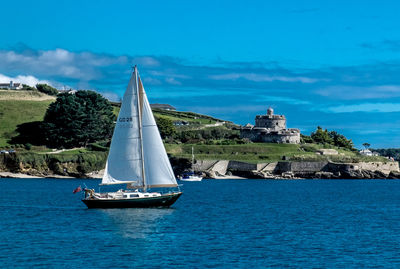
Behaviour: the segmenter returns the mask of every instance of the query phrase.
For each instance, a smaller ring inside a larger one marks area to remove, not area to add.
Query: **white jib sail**
[[[136,81],[136,72],[133,72],[126,91],[124,95],[117,121],[114,131],[102,183],[106,185],[115,184],[132,183],[139,186],[143,185],[142,174],[142,164],[140,146],[139,124],[138,103],[138,93]]]
[[[142,124],[143,148],[145,172],[146,177],[145,184],[149,187],[176,187],[177,183],[160,135],[150,106],[141,81],[139,76],[139,90],[143,93]]]

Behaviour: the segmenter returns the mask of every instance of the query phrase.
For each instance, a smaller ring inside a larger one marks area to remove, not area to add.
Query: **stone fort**
[[[257,115],[255,118],[255,126],[248,124],[240,128],[240,138],[246,138],[254,142],[286,143],[295,144],[300,144],[300,130],[291,128],[290,129],[286,128],[286,119],[284,115],[274,115],[274,112],[272,108],[268,108],[266,115]]]

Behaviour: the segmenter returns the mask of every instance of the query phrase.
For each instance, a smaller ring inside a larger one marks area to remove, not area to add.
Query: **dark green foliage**
[[[354,148],[354,146],[352,140],[347,139],[345,136],[340,134],[335,131],[331,131],[330,130],[329,135],[333,141],[333,145],[351,150],[355,149]]]
[[[107,100],[100,95],[92,91],[78,91],[74,94],[64,93],[59,94],[56,101],[50,105],[46,112],[44,120],[41,126],[46,140],[45,144],[51,147],[66,148],[70,148],[80,146],[85,146],[89,143],[110,138],[112,134],[114,116],[112,107],[108,100]]]
[[[327,129],[323,130],[320,126],[318,126],[316,131],[312,133],[311,132],[311,137],[315,143],[324,144],[333,144],[333,139],[331,138]]]
[[[48,95],[51,95],[56,96],[58,94],[58,90],[46,84],[37,84],[36,87],[37,90]]]
[[[24,146],[25,149],[27,150],[31,150],[32,146],[32,144],[28,143],[27,142]]]
[[[172,121],[166,118],[160,117],[155,117],[156,123],[161,136],[163,139],[171,137],[176,133],[176,130],[174,126]]]
[[[91,143],[88,145],[88,149],[92,150],[93,151],[108,151],[109,148],[106,146],[99,143]]]
[[[18,135],[12,138],[9,142],[13,144],[25,144],[30,143],[36,145],[41,145],[45,143],[44,136],[42,125],[43,123],[40,121],[36,121],[32,122],[29,122],[18,125],[16,130],[18,133]]]
[[[307,143],[312,143],[314,142],[312,138],[311,137],[306,135],[300,134],[301,138],[300,137],[301,141],[302,144]]]
[[[304,143],[311,143],[326,144],[344,148],[351,150],[355,150],[354,145],[351,139],[347,139],[344,135],[340,134],[335,131],[328,131],[327,129],[323,130],[320,126],[318,126],[316,131],[312,133],[310,137],[303,135],[301,135],[301,142]]]
[[[37,89],[28,85],[24,84],[22,84],[22,89],[20,90],[32,91],[36,91]]]
[[[223,127],[215,127],[211,128],[207,128],[198,130],[194,130],[182,131],[176,135],[176,139],[183,143],[195,143],[202,142],[210,140],[218,140],[227,139],[231,140],[240,139],[239,136],[239,132],[238,130],[234,130]]]
[[[37,174],[51,174],[53,173],[63,175],[78,176],[82,176],[87,173],[100,170],[104,168],[107,157],[107,152],[88,152],[76,154],[40,154],[28,152],[30,153],[6,154],[0,155],[0,168],[14,172],[20,172],[20,163],[27,169],[29,167],[35,169]]]
[[[394,158],[395,160],[400,161],[400,148],[390,148],[386,149],[371,149],[371,151],[376,152],[377,152],[382,156]]]
[[[362,145],[367,149],[368,148],[371,146],[369,143],[363,143]]]

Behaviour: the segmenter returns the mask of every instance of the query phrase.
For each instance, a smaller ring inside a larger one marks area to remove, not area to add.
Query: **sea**
[[[200,182],[183,182],[182,189],[184,193],[170,209],[88,209],[81,201],[82,193],[72,194],[73,190],[79,186],[98,189],[99,180],[87,179],[12,179],[2,178],[0,182],[0,268],[396,268],[400,267],[400,181],[396,180],[204,180]]]

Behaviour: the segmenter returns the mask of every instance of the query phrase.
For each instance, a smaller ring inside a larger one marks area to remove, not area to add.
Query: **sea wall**
[[[400,178],[399,162],[376,162],[344,163],[320,162],[283,162],[261,163],[256,164],[236,161],[202,161],[196,168],[196,172],[203,172],[209,177],[235,175],[250,178]]]

